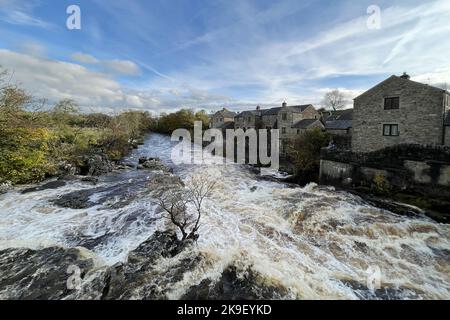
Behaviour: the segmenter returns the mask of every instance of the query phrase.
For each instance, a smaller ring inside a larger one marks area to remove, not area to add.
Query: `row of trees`
[[[195,113],[193,110],[187,109],[182,109],[176,112],[168,114],[165,113],[161,114],[157,120],[153,129],[154,131],[166,134],[170,134],[174,131],[181,128],[190,130],[194,130],[194,121],[201,121],[203,124],[203,128],[207,129],[209,125],[209,118],[207,112],[203,110]]]

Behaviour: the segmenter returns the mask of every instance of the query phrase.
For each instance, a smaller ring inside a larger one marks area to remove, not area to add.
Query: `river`
[[[239,165],[215,166],[174,166],[170,159],[172,145],[168,137],[151,133],[142,146],[124,160],[136,163],[140,156],[159,157],[174,168],[174,173],[185,179],[191,175],[204,174],[217,178],[218,185],[212,197],[206,202],[198,244],[193,250],[198,250],[209,261],[189,273],[170,293],[169,298],[178,298],[190,287],[207,278],[216,279],[228,265],[248,267],[264,277],[267,282],[287,289],[286,299],[349,299],[368,298],[425,299],[450,299],[450,226],[437,223],[424,216],[404,217],[369,205],[360,198],[348,193],[312,184],[302,188],[260,178],[248,168]],[[156,230],[166,228],[165,222],[155,218],[156,205],[144,186],[152,176],[148,171],[130,169],[103,176],[96,187],[77,181],[59,188],[22,194],[23,186],[0,196],[0,249],[22,247],[37,249],[53,246],[70,247],[83,246],[94,252],[105,265],[112,265],[126,259],[128,253],[152,235]],[[53,205],[52,200],[70,192],[81,192],[87,188],[99,190],[88,199],[96,205],[83,209],[66,209]],[[373,294],[364,288],[369,275],[368,270],[379,270],[384,295]]]

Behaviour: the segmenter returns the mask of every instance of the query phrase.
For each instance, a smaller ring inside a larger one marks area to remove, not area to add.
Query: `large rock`
[[[223,271],[221,278],[216,282],[209,279],[205,279],[199,284],[190,288],[181,299],[184,300],[268,300],[281,299],[287,296],[289,292],[283,287],[268,283],[264,279],[261,275],[249,268],[245,270],[240,270],[236,267],[232,265]]]
[[[113,163],[108,159],[107,155],[103,154],[97,154],[91,156],[84,161],[86,163],[80,168],[80,172],[82,175],[99,176],[109,173],[113,171],[114,167]]]
[[[173,284],[182,280],[185,273],[194,268],[201,261],[201,257],[196,255],[188,255],[174,264],[161,269],[156,267],[160,259],[168,258],[172,258],[180,254],[184,250],[193,244],[190,242],[183,243],[178,240],[176,234],[170,231],[168,232],[157,232],[149,239],[129,254],[127,262],[122,264],[117,264],[110,269],[110,276],[106,292],[104,299],[134,299],[144,300],[167,299],[167,293]]]
[[[52,200],[52,203],[58,206],[63,208],[78,209],[84,209],[92,207],[97,204],[89,200],[92,195],[96,193],[95,189],[90,189],[88,190],[81,190],[74,192],[69,193],[62,196],[56,199]]]
[[[126,299],[167,299],[167,293],[175,283],[183,280],[185,273],[196,267],[201,260],[201,256],[186,254],[179,259],[175,259],[174,263],[165,267],[157,266],[159,259],[175,257],[193,244],[191,242],[181,243],[177,238],[175,233],[170,232],[157,232],[129,254],[128,261],[111,267],[107,267],[101,264],[93,253],[83,248],[66,249],[55,247],[48,248],[41,250],[19,249],[8,249],[0,252],[0,299],[28,300],[32,299],[43,300],[79,299],[83,300]]]
[[[23,194],[40,191],[52,189],[56,189],[62,187],[66,185],[66,182],[62,180],[54,180],[56,181],[51,181],[38,186],[33,187],[22,190],[22,194]]]
[[[146,169],[154,171],[170,172],[174,171],[171,168],[166,165],[158,158],[151,158],[141,157],[139,160],[139,164],[137,168],[140,169]]]

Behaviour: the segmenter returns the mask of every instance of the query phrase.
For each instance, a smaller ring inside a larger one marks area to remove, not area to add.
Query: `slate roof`
[[[283,108],[279,107],[276,107],[278,108],[273,108],[266,110],[264,110],[262,111],[262,115],[265,116],[278,115],[279,111]]]
[[[357,100],[366,95],[369,94],[377,88],[382,85],[387,83],[391,81],[400,81],[409,82],[409,83],[417,86],[421,86],[433,89],[434,90],[439,93],[446,92],[446,90],[425,84],[408,79],[407,79],[394,75],[379,83],[373,87],[369,89],[354,99],[355,100]]]
[[[351,128],[352,128],[352,120],[333,120],[331,121],[326,121],[325,124],[325,128],[328,130],[347,130]]]
[[[324,115],[324,120],[325,122],[329,121],[340,120],[353,120],[353,109],[344,109],[346,110],[329,111],[330,114],[326,115]]]
[[[301,113],[303,112],[308,108],[313,106],[310,104],[306,105],[292,106],[290,106],[286,107],[292,112],[297,113]]]
[[[308,105],[288,106],[287,109],[292,112],[295,113],[301,113],[305,111],[308,107],[313,106],[310,104]],[[278,114],[282,109],[282,107],[278,107],[269,109],[266,110],[262,110],[262,116],[269,116],[278,115]]]
[[[306,119],[302,120],[293,125],[293,128],[301,129],[305,129],[309,128],[309,127],[317,122],[321,122],[319,120],[315,119]]]
[[[448,110],[444,121],[444,125],[446,126],[450,126],[450,109],[449,112]]]
[[[237,113],[229,111],[229,110],[225,108],[215,113],[215,116],[222,116],[226,118],[233,118],[237,115],[235,114]]]
[[[245,117],[255,115],[260,115],[262,111],[260,110],[253,110],[251,111],[244,111],[236,115],[236,117]]]

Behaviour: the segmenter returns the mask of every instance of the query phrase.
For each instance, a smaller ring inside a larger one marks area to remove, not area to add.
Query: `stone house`
[[[411,81],[409,75],[405,74],[401,76],[392,76],[364,93],[354,100],[352,143],[352,151],[357,152],[369,152],[400,144],[443,145],[450,145],[449,138],[447,121],[449,106],[449,93],[445,90],[424,84]]]
[[[262,121],[261,117],[262,115],[262,111],[259,106],[255,110],[249,111],[245,111],[237,114],[234,119],[235,125],[235,129],[242,129],[246,130],[251,129],[262,129]]]
[[[283,156],[286,152],[287,148],[286,147],[293,139],[306,130],[318,127],[323,129],[324,127],[320,120],[320,115],[313,105],[288,106],[286,102],[284,102],[281,107],[279,107],[263,110],[258,106],[255,110],[249,111],[245,111],[236,115],[234,120],[235,124],[235,129],[268,129],[266,130],[276,129],[280,129],[280,150]]]
[[[222,109],[211,116],[210,124],[210,128],[222,128],[225,124],[229,123],[234,122],[234,118],[236,115],[235,111],[234,113],[225,108]]]
[[[323,130],[326,128],[325,127],[321,121],[316,119],[305,119],[300,121],[293,125],[294,134],[296,135],[300,135],[304,133],[309,130],[318,129]]]
[[[302,128],[296,128],[295,126],[300,124],[301,121],[306,120],[320,120],[320,116],[319,112],[315,109],[313,105],[289,106],[284,102],[277,116],[277,123],[276,127],[280,130],[280,151],[282,156],[286,155],[287,147],[298,134],[298,130],[302,130]],[[318,126],[317,122],[313,122],[317,124]]]
[[[322,117],[324,124],[326,132],[334,136],[351,136],[352,132],[353,113],[353,109],[345,109],[347,110],[342,110],[330,112],[326,114],[322,114]]]

